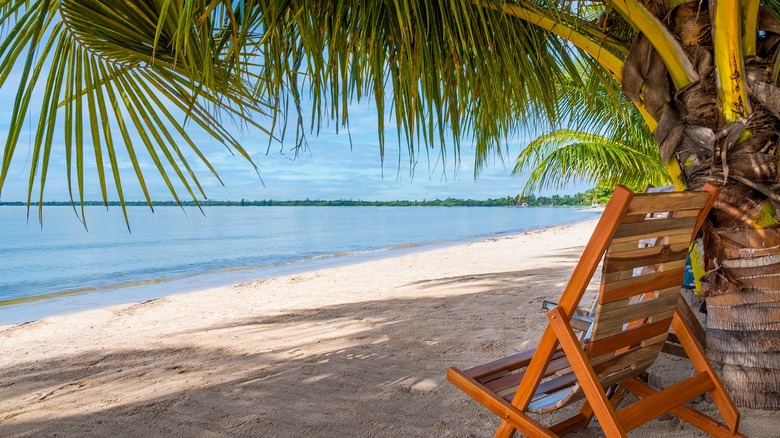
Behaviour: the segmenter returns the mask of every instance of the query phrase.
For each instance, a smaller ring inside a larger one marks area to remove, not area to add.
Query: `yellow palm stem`
[[[698,239],[692,242],[689,248],[689,252],[691,260],[691,266],[694,279],[694,285],[696,294],[704,297],[705,293],[702,286],[702,278],[706,275],[706,270],[704,266],[703,247]]]
[[[678,161],[675,157],[671,157],[665,164],[671,178],[672,182],[674,186],[677,191],[685,191],[687,188],[683,181],[681,176],[682,174],[681,167]]]
[[[601,42],[595,41],[589,36],[544,13],[517,5],[509,4],[504,4],[503,8],[503,12],[516,17],[547,30],[560,36],[570,42],[590,55],[606,69],[615,80],[621,82],[624,63],[621,59],[605,48]]]
[[[740,5],[741,9],[742,29],[742,42],[743,52],[745,56],[755,56],[756,54],[757,31],[758,13],[760,4],[760,0],[742,0]]]
[[[710,15],[712,19],[714,50],[714,62],[716,69],[716,79],[721,106],[725,122],[730,123],[751,113],[746,91],[745,80],[745,72],[742,47],[742,31],[739,18],[741,14],[739,0],[711,0],[710,5]]]
[[[686,52],[677,40],[661,22],[640,3],[635,0],[613,0],[612,4],[625,19],[643,33],[659,54],[669,72],[675,87],[679,90],[699,79],[697,74]]]
[[[648,127],[651,132],[654,132],[657,127],[657,122],[654,117],[650,114],[642,104],[638,102],[634,102],[635,106],[639,109],[640,113]]]

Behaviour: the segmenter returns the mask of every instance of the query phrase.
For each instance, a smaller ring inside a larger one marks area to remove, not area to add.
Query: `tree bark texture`
[[[729,285],[714,292],[707,298],[707,354],[712,361],[717,364],[725,385],[734,399],[742,406],[770,410],[780,410],[780,286],[780,233],[776,230],[732,229],[723,234],[723,264],[733,277],[732,281],[741,287]]]

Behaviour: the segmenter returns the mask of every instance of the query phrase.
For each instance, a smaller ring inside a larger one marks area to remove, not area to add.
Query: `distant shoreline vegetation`
[[[598,188],[573,195],[533,196],[511,196],[482,200],[448,198],[444,199],[413,201],[402,200],[390,201],[336,200],[259,200],[221,201],[217,200],[189,201],[183,201],[179,204],[175,201],[154,201],[153,206],[186,206],[190,207],[227,206],[245,207],[282,206],[400,206],[404,207],[431,206],[436,206],[496,207],[533,206],[564,206],[581,207],[605,203],[612,191]],[[84,206],[120,206],[119,201],[110,201],[106,204],[101,201],[85,201]],[[69,206],[74,205],[69,201],[47,201],[42,203],[43,206]],[[19,201],[0,202],[0,206],[26,206],[27,202]],[[127,201],[125,206],[149,206],[145,201]],[[39,206],[38,202],[31,202],[30,206]]]

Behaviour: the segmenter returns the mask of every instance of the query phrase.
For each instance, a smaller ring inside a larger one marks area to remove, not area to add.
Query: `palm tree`
[[[386,109],[392,111],[413,158],[434,154],[453,163],[460,159],[463,139],[473,141],[477,166],[490,154],[503,153],[504,142],[541,116],[555,121],[571,104],[558,86],[571,78],[598,76],[606,83],[620,84],[624,96],[634,103],[678,187],[695,189],[710,181],[723,187],[706,235],[709,274],[708,355],[722,366],[723,379],[740,405],[780,410],[780,322],[780,216],[780,190],[777,173],[780,106],[777,89],[780,33],[776,1],[593,0],[587,1],[530,0],[498,1],[460,0],[398,1],[216,0],[0,0],[4,37],[0,45],[0,84],[17,88],[0,174],[2,188],[24,125],[30,124],[35,133],[29,180],[30,194],[42,195],[53,144],[63,144],[74,208],[82,199],[85,164],[93,158],[105,201],[110,180],[121,201],[123,184],[118,157],[127,156],[138,184],[146,191],[140,156],[149,158],[176,197],[176,180],[193,198],[202,193],[180,143],[205,160],[187,134],[185,123],[197,124],[238,153],[249,157],[227,127],[231,121],[283,137],[287,119],[296,123],[296,146],[306,148],[305,133],[318,130],[325,119],[347,126],[351,101],[371,98],[377,107],[381,154]],[[310,93],[314,113],[302,114],[300,93]]]

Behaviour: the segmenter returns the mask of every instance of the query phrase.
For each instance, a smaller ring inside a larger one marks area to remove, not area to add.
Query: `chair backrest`
[[[594,322],[586,352],[603,387],[642,373],[656,360],[666,339],[680,292],[689,246],[714,201],[718,189],[712,186],[707,186],[704,191],[687,192],[634,194],[614,233],[603,259],[601,284],[594,312]]]

